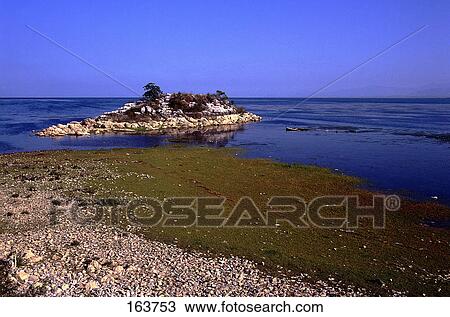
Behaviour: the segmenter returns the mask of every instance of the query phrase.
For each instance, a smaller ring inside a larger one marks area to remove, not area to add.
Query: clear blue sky
[[[317,96],[450,96],[450,0],[413,1],[360,1],[281,1],[173,1],[11,1],[0,0],[0,96],[133,96],[131,92],[29,29],[26,24],[36,29],[139,93],[146,82],[156,82],[166,91],[209,92],[220,88],[232,96],[307,96],[425,24],[428,27],[322,92]]]

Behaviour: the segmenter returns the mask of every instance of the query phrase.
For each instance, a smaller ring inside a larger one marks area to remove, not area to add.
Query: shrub
[[[169,101],[169,107],[173,109],[174,110],[180,110],[184,111],[188,109],[189,103],[184,97],[182,93],[175,93],[177,94],[172,94]]]
[[[241,114],[246,112],[245,108],[241,106],[237,106],[236,109],[236,113]]]
[[[154,83],[149,83],[143,87],[144,89],[143,99],[146,101],[151,102],[161,97],[163,93],[159,86]]]
[[[223,100],[221,101],[227,100],[229,99],[225,92],[221,91],[222,90],[217,90],[216,93],[216,97],[221,100]]]
[[[214,102],[212,101],[216,100],[217,96],[212,94],[208,93],[206,96],[207,101],[210,102]]]
[[[189,109],[190,111],[188,112],[201,112],[205,110],[206,110],[206,105],[201,103],[197,103],[197,102]]]
[[[196,95],[184,93],[177,93],[172,95],[169,101],[169,107],[175,110],[181,110],[184,112],[200,112],[206,110],[206,103],[209,102],[207,95]]]
[[[147,101],[149,102],[144,102],[143,105],[145,106],[149,106],[151,108],[155,109],[155,110],[159,108],[160,108],[160,103],[155,101]]]

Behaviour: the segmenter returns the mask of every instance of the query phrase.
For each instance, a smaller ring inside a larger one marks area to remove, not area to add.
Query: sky
[[[336,1],[265,0],[253,1],[240,0],[182,1],[137,0],[99,1],[12,1],[0,0],[0,97],[120,97],[129,97],[142,94],[142,86],[149,82],[156,82],[166,92],[181,91],[199,93],[214,92],[219,89],[235,97],[390,97],[450,97],[450,0],[364,1],[358,0]]]

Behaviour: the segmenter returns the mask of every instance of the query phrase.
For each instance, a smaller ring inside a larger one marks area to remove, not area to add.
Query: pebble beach
[[[364,295],[364,291],[333,280],[310,282],[307,275],[286,276],[281,274],[272,275],[260,269],[255,262],[236,256],[214,256],[198,252],[184,250],[176,246],[155,241],[149,241],[136,234],[103,225],[80,225],[72,222],[69,217],[61,218],[58,224],[51,224],[49,213],[51,209],[52,194],[47,192],[35,192],[27,198],[22,195],[15,197],[2,191],[0,195],[0,205],[7,211],[1,215],[2,223],[7,222],[11,232],[0,234],[0,275],[3,295],[12,296],[359,296]]]

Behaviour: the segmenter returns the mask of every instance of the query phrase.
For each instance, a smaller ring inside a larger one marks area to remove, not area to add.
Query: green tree
[[[143,99],[150,102],[155,100],[156,99],[161,97],[163,93],[159,86],[154,83],[149,83],[143,87],[144,89]]]
[[[218,90],[216,92],[217,99],[218,98],[222,100],[228,100],[228,97],[224,91]]]

